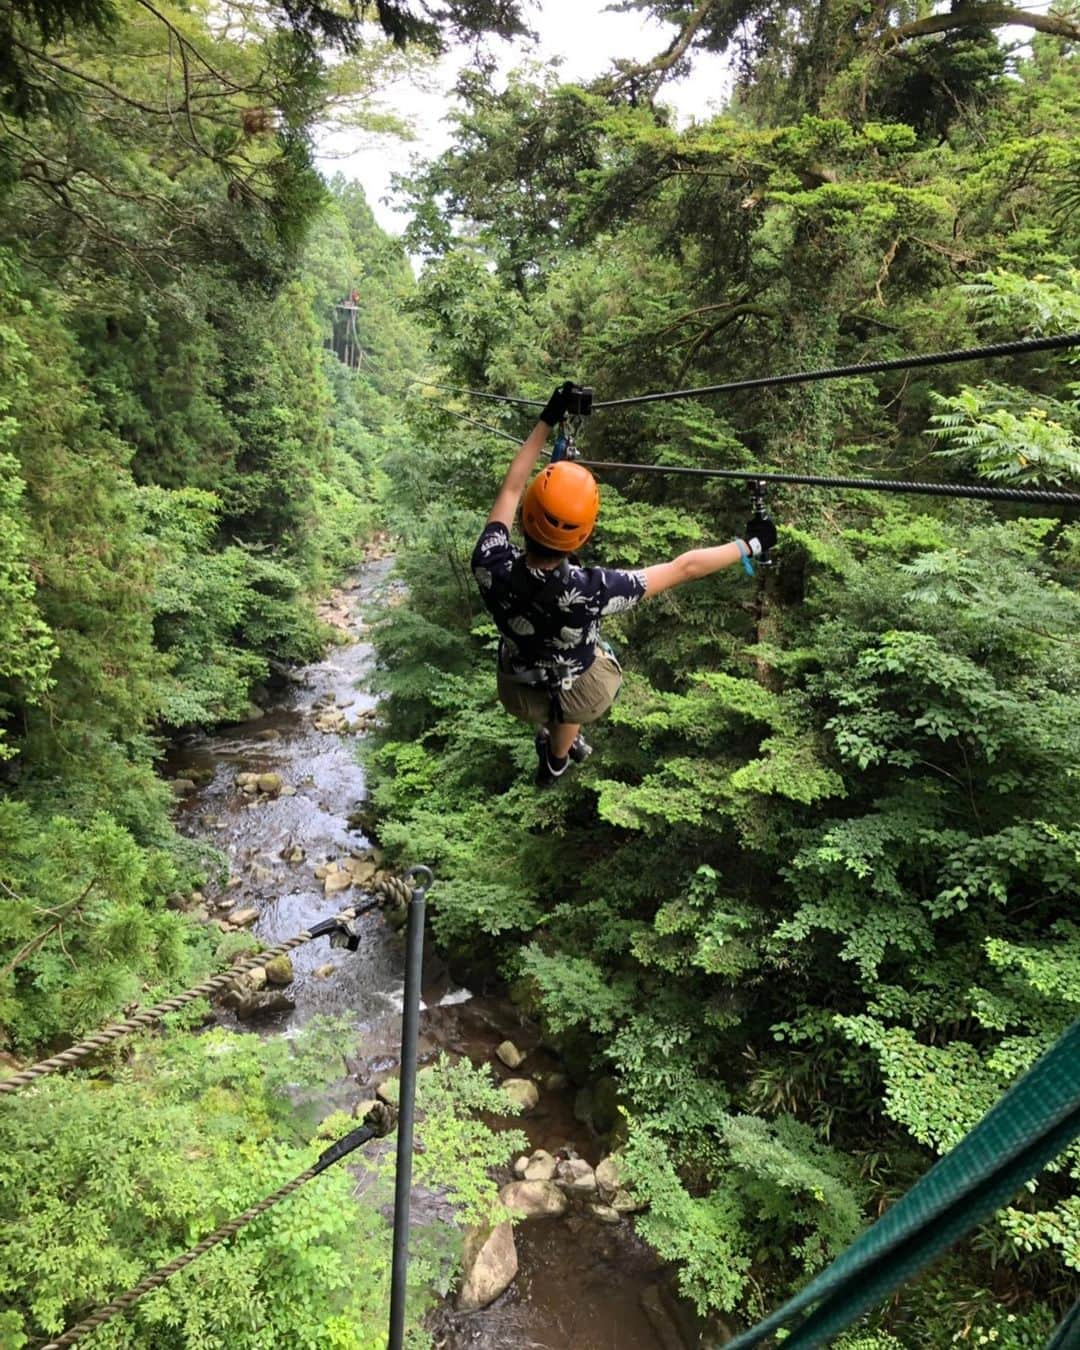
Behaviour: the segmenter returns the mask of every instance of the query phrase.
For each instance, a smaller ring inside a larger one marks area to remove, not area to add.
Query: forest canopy
[[[415,378],[542,398],[565,377],[619,396],[1080,329],[1080,77],[1075,13],[966,2],[933,11],[845,3],[630,5],[673,24],[670,44],[647,63],[620,58],[583,86],[534,63],[499,84],[483,52],[460,79],[448,151],[401,174],[405,239],[381,231],[358,185],[316,171],[317,137],[334,127],[383,136],[404,130],[378,103],[382,86],[453,42],[522,38],[529,12],[502,3],[188,6],[141,0],[8,0],[0,19],[0,1049],[12,1064],[50,1051],[221,966],[234,949],[175,902],[223,871],[220,854],[177,833],[160,757],[174,735],[243,720],[273,672],[317,657],[329,639],[314,606],[379,528],[393,532],[403,595],[375,624],[382,723],[365,748],[374,819],[388,858],[435,867],[434,932],[457,968],[501,980],[561,1054],[607,1147],[619,1147],[644,1211],[635,1221],[714,1335],[749,1324],[807,1281],[961,1137],[1076,1016],[1079,1003],[1080,525],[1037,508],[776,486],[768,504],[781,530],[775,568],[719,573],[612,620],[626,683],[590,760],[547,796],[532,787],[533,740],[494,700],[494,631],[469,575],[469,554],[527,416],[414,383]],[[297,1046],[179,1026],[2,1111],[3,1345],[38,1342],[311,1162],[321,1145],[284,1090],[325,1073],[329,1026]],[[581,434],[590,458],[637,463],[1067,487],[1080,483],[1080,385],[1074,351],[597,412]],[[383,1321],[386,1223],[339,1180],[329,1216],[308,1206],[115,1327],[110,1345],[166,1349],[197,1344],[199,1302],[212,1307],[219,1344],[373,1345]],[[1080,1153],[1075,1145],[994,1219],[841,1343],[841,1350],[1042,1344],[1080,1288]],[[620,473],[607,477],[588,561],[636,568],[738,533],[750,509],[742,486]],[[514,1134],[494,1137],[469,1117],[492,1106],[489,1085],[463,1067],[437,1079],[431,1104],[443,1174],[482,1216]],[[681,125],[663,99],[702,51],[727,53],[737,78],[722,112]],[[416,1329],[454,1263],[440,1233],[417,1265],[410,1310]],[[334,303],[355,290],[361,366],[348,369],[328,349]],[[119,1141],[85,1195],[86,1132]],[[267,1263],[285,1272],[275,1296],[254,1281]]]
[[[413,423],[430,448],[386,460],[411,602],[383,620],[381,648],[390,727],[370,758],[385,839],[429,857],[443,878],[434,920],[444,943],[498,968],[579,1066],[617,1083],[633,1180],[652,1202],[637,1228],[682,1269],[682,1289],[716,1325],[743,1326],[797,1288],[961,1137],[1076,1015],[1080,989],[1074,906],[1080,876],[1076,522],[1037,510],[775,486],[769,505],[781,528],[776,567],[751,582],[736,568],[618,617],[610,632],[628,676],[593,757],[556,794],[538,796],[528,777],[533,745],[493,701],[493,627],[466,581],[469,552],[508,458],[508,447],[416,401]],[[987,9],[973,28],[960,7],[894,42],[900,14],[859,15],[838,5],[748,11],[707,4],[683,11],[686,64],[696,47],[741,47],[740,80],[730,106],[714,120],[681,127],[663,110],[662,69],[602,78],[585,89],[523,72],[501,93],[468,84],[452,148],[403,182],[414,211],[406,238],[425,259],[419,303],[448,383],[543,398],[555,375],[590,383],[604,399],[1076,329],[1078,70],[1066,18],[1018,51]],[[1080,476],[1075,360],[1069,353],[596,412],[581,435],[586,456],[600,461],[1074,486]],[[1041,1345],[1078,1289],[1076,1150],[849,1342],[854,1346]],[[750,511],[744,488],[714,481],[608,473],[589,560],[636,568],[738,533]],[[523,435],[526,411],[489,405],[484,420]]]

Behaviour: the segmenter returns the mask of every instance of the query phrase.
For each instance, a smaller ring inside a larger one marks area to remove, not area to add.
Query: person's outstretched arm
[[[749,522],[741,539],[717,546],[691,550],[668,562],[654,565],[643,569],[646,586],[645,599],[650,598],[666,590],[709,575],[741,561],[743,557],[754,557],[770,550],[776,544],[777,532],[772,520],[762,517],[756,517]]]
[[[531,473],[546,443],[550,430],[562,420],[566,412],[568,392],[573,388],[572,382],[568,381],[555,390],[540,415],[540,420],[518,450],[507,471],[488,517],[488,523],[498,522],[510,529]]]

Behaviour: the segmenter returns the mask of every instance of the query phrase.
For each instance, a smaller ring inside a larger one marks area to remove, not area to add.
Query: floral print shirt
[[[629,609],[646,595],[644,572],[581,566],[566,561],[554,572],[527,567],[523,550],[512,544],[506,526],[494,521],[485,527],[472,554],[471,567],[485,604],[501,635],[500,668],[516,676],[536,675],[527,683],[543,683],[554,688],[566,688],[594,662],[603,616]]]

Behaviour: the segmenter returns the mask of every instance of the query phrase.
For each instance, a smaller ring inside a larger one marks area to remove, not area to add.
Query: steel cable
[[[594,402],[593,410],[620,407],[753,389],[919,368],[1042,351],[1050,351],[1080,346],[1080,331],[1047,337],[1024,339],[972,348],[968,348],[776,375],[770,375],[704,386]],[[518,403],[524,400],[504,400]]]
[[[758,482],[770,482],[935,496],[1037,503],[1056,506],[1080,506],[1080,492],[1067,492],[1030,488],[1019,488],[850,477],[828,477],[778,472],[720,469],[598,461],[581,459],[576,462],[595,470],[652,473]]]
[[[441,390],[445,392],[457,393],[491,401],[516,405],[542,408],[546,405],[546,401],[542,399],[537,400],[496,394],[484,391],[452,386],[417,377],[411,380],[412,384],[423,385]]]

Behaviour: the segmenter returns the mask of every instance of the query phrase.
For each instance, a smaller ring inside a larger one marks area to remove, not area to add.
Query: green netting
[[[1046,1350],[1080,1350],[1080,1302],[1078,1302],[1058,1327],[1052,1339],[1047,1345]]]
[[[1027,1180],[1036,1175],[1080,1134],[1080,1020],[1062,1036],[961,1141],[896,1204],[795,1297],[763,1321],[728,1343],[727,1350],[748,1350],[784,1326],[794,1325],[783,1350],[808,1350],[823,1345],[1010,1200]],[[1061,1324],[1048,1350],[1080,1350],[1080,1304]]]

